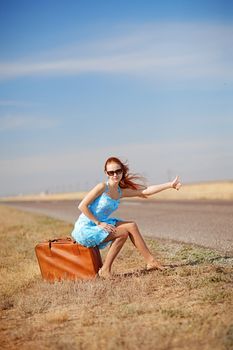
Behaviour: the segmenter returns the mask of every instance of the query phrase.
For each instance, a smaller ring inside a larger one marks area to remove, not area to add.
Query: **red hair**
[[[118,164],[121,168],[123,172],[122,177],[120,181],[119,186],[122,188],[130,188],[136,190],[145,188],[146,186],[134,181],[142,181],[146,180],[141,176],[142,175],[129,173],[129,167],[127,162],[124,163],[119,159],[115,157],[111,157],[107,159],[105,163],[104,170],[107,171],[107,164],[114,162]]]

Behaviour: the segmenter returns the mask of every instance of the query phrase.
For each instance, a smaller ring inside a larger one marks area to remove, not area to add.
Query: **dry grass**
[[[150,199],[178,200],[233,200],[233,181],[221,181],[217,182],[211,182],[191,184],[184,184],[178,192],[173,190],[164,191],[155,195],[150,197]],[[85,196],[86,192],[74,192],[70,193],[47,194],[35,195],[30,195],[11,197],[0,198],[0,201],[12,201],[22,200],[26,201],[37,200],[81,200]]]
[[[165,241],[146,240],[150,247],[166,263],[172,267],[162,273],[157,271],[147,272],[143,269],[144,262],[128,241],[114,264],[114,272],[118,275],[114,280],[66,281],[50,284],[42,281],[34,252],[34,247],[38,241],[59,236],[67,236],[71,230],[71,225],[39,215],[25,213],[0,206],[1,278],[1,349],[89,349],[93,350],[110,349],[193,349],[229,350],[233,348],[233,310],[232,267],[233,257],[223,256],[215,251],[189,245]]]
[[[233,200],[233,181],[220,181],[218,182],[213,182],[199,183],[183,185],[179,191],[170,190],[159,193],[153,197],[159,199],[191,200]]]

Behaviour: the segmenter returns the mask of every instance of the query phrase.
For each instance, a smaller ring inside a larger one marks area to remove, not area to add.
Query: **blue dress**
[[[102,249],[111,244],[112,241],[102,243],[109,234],[109,233],[99,226],[98,226],[85,215],[84,216],[83,212],[75,223],[73,231],[72,230],[71,235],[75,240],[76,242],[84,246],[88,247],[92,247],[97,246]],[[118,185],[118,191],[119,195],[118,199],[113,199],[107,194],[108,190],[108,182],[107,182],[105,191],[91,203],[88,207],[92,214],[96,217],[98,221],[105,222],[115,226],[117,222],[124,221],[118,218],[109,217],[118,207],[120,202],[120,198],[122,194],[121,188]]]

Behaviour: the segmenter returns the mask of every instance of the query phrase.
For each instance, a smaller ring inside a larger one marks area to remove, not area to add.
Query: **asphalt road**
[[[156,238],[168,239],[201,245],[205,247],[212,248],[231,255],[233,254],[233,202],[225,201],[159,201],[140,200],[130,201],[122,200],[120,207],[112,216],[118,217],[127,220],[132,220],[137,222],[142,234],[148,236]],[[1,204],[15,207],[23,210],[40,213],[72,223],[77,219],[80,213],[78,206],[79,201],[47,201],[25,202],[9,202]]]

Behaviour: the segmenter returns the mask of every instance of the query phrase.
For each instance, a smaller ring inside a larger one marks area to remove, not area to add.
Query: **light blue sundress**
[[[82,213],[78,219],[75,223],[73,231],[72,230],[71,235],[75,240],[76,242],[84,246],[88,247],[92,247],[97,246],[102,249],[111,244],[113,241],[103,242],[109,233],[99,226],[98,226],[85,215]],[[122,193],[121,189],[118,185],[118,191],[119,195],[118,199],[114,199],[110,197],[107,193],[109,189],[107,181],[105,191],[91,203],[88,207],[89,209],[98,221],[105,222],[115,226],[117,222],[125,221],[118,218],[108,217],[119,207],[120,200]]]

